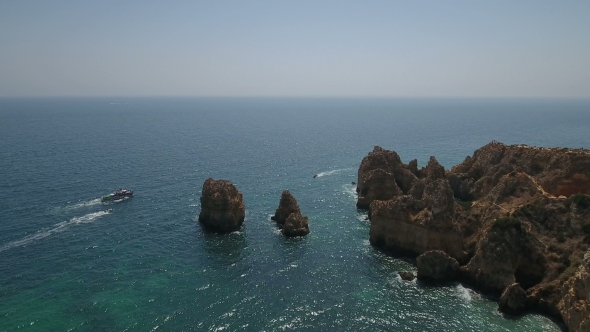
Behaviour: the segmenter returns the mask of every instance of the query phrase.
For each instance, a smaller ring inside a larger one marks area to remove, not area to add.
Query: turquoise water
[[[417,158],[422,167],[432,154],[447,168],[462,161],[476,149],[492,140],[533,145],[590,148],[590,101],[549,100],[402,100],[358,99],[1,99],[0,109],[0,331],[38,331],[280,331],[285,330],[330,331],[357,330],[376,331],[559,331],[559,326],[543,316],[531,314],[514,320],[497,313],[497,304],[459,283],[436,287],[400,280],[396,271],[415,269],[410,262],[383,254],[369,246],[366,212],[356,210],[353,184],[360,161],[376,144],[397,151],[405,162]],[[243,194],[247,211],[245,224],[241,232],[219,235],[204,232],[197,221],[201,185],[207,177],[231,180]],[[309,217],[311,233],[306,238],[284,239],[270,219],[285,188],[298,199],[302,212]],[[135,196],[125,202],[102,204],[99,198],[120,187],[135,190]]]

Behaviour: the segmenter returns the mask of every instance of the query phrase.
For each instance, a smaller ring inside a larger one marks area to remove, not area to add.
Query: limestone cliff
[[[447,255],[444,251],[438,250],[430,250],[417,257],[417,277],[420,279],[434,281],[447,281],[454,280],[459,270],[459,264],[455,259]]]
[[[514,315],[520,314],[524,311],[527,297],[526,293],[518,283],[514,283],[507,287],[506,287],[501,296],[499,302],[499,310],[506,313]]]
[[[559,303],[558,307],[561,315],[571,331],[590,331],[590,250],[585,255],[583,260],[574,276],[567,281],[563,287],[562,298]]]
[[[531,308],[561,317],[572,331],[588,331],[590,324],[588,312],[589,268],[581,260],[590,245],[590,151],[560,148],[541,148],[493,142],[477,150],[460,164],[447,171],[432,157],[426,167],[419,170],[415,159],[407,165],[402,163],[397,153],[377,147],[360,164],[357,190],[359,194],[358,207],[369,208],[370,228],[370,241],[373,245],[398,253],[417,255],[433,250],[440,250],[459,262],[457,278],[488,292],[503,294],[501,308],[504,312],[515,313]]]
[[[518,219],[510,217],[496,219],[489,228],[483,234],[477,243],[476,253],[466,266],[462,269],[475,285],[485,291],[500,293],[511,284],[518,282],[526,289],[535,285],[542,281],[547,268],[545,246],[528,230],[526,225]]]
[[[245,215],[245,208],[242,195],[233,184],[225,180],[214,180],[210,178],[204,182],[200,199],[201,203],[201,211],[199,215],[199,221],[208,229],[218,232],[230,232],[239,230],[244,221]]]
[[[388,250],[416,255],[429,250],[442,250],[461,262],[466,259],[466,254],[463,248],[463,233],[460,226],[454,221],[455,209],[455,203],[452,190],[446,178],[444,169],[433,156],[423,171],[424,179],[414,178],[406,196],[401,192],[388,199],[373,199],[369,206],[371,223],[370,234],[370,240],[372,244]],[[390,188],[391,183],[364,181],[359,198],[359,203],[370,195],[362,195],[364,188],[371,186],[366,192],[373,193],[385,191],[381,187]],[[403,164],[396,164],[401,168]],[[365,176],[365,181],[369,177]]]

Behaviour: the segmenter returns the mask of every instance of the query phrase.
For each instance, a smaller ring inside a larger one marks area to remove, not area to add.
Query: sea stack
[[[296,200],[288,190],[286,190],[282,193],[279,205],[275,212],[275,215],[271,219],[277,222],[278,226],[282,229],[283,234],[288,237],[301,236],[305,235],[309,233],[308,220],[307,216],[302,216],[300,209]]]
[[[276,221],[278,225],[282,228],[286,220],[291,213],[301,214],[300,209],[296,200],[290,192],[289,190],[286,190],[282,193],[279,205],[275,212],[275,215],[270,218],[275,221]]]
[[[224,233],[236,231],[240,229],[244,221],[245,215],[245,208],[242,195],[233,184],[226,180],[214,180],[210,178],[204,182],[201,197],[201,211],[199,216],[199,220],[206,228],[216,232]]]

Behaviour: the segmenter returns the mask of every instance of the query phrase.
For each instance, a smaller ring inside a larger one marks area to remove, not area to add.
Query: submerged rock
[[[236,187],[227,180],[214,180],[210,178],[204,182],[201,197],[201,211],[199,215],[199,221],[207,228],[213,231],[220,232],[230,232],[239,230],[243,223],[245,218],[245,208],[243,201],[242,193],[238,191]]]
[[[400,275],[401,279],[407,281],[411,281],[415,279],[415,275],[411,272],[407,271],[401,271],[397,273]]]

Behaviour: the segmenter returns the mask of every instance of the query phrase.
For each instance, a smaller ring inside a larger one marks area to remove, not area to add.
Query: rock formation
[[[282,227],[291,213],[301,214],[300,209],[296,200],[289,191],[290,190],[286,190],[282,193],[279,205],[275,212],[275,215],[270,218],[275,221],[276,221],[280,228]]]
[[[404,165],[398,155],[393,151],[385,150],[380,147],[376,146],[373,151],[368,156],[363,159],[358,171],[357,189],[356,190],[358,194],[357,207],[368,209],[373,200],[386,200],[407,193],[413,186],[417,178],[408,165]]]
[[[302,216],[300,209],[296,200],[288,190],[286,190],[282,193],[279,205],[271,219],[277,222],[278,226],[282,229],[283,234],[288,237],[303,236],[309,233],[308,220],[307,216]]]
[[[525,305],[527,297],[526,292],[522,289],[518,283],[514,283],[507,287],[506,287],[501,296],[499,302],[499,310],[506,313],[510,314],[515,315],[521,314],[525,308]]]
[[[411,281],[415,279],[415,275],[411,272],[407,271],[401,271],[397,273],[400,275],[401,279],[407,281]]]
[[[455,202],[452,189],[445,177],[444,169],[433,156],[425,169],[421,172],[425,177],[421,179],[416,177],[410,182],[412,185],[407,194],[399,193],[391,198],[384,200],[374,199],[370,205],[369,213],[371,222],[370,235],[370,240],[374,245],[393,251],[417,255],[425,251],[438,249],[446,251],[452,256],[461,261],[465,259],[466,255],[463,251],[463,236],[453,219],[455,212]],[[365,180],[359,196],[359,202],[370,195],[361,196],[364,188],[369,193],[380,192],[379,186],[388,186],[388,183],[373,183],[367,180],[372,172],[363,172]],[[401,172],[396,173],[411,176],[415,176],[409,170],[408,173]],[[399,163],[397,167],[405,170],[405,165]],[[371,185],[377,188],[366,188]]]
[[[443,251],[439,250],[430,250],[417,257],[417,267],[418,271],[417,275],[418,279],[421,279],[439,282],[450,281],[455,279],[458,271],[459,271],[459,263],[453,258],[448,255]]]
[[[242,195],[233,184],[225,180],[214,180],[210,178],[204,182],[200,200],[201,202],[201,211],[199,215],[199,221],[207,228],[213,231],[220,232],[230,232],[239,230],[244,221],[245,215],[245,208]]]
[[[359,168],[357,184],[358,208],[368,208],[370,221],[370,241],[373,245],[398,254],[423,255],[417,260],[419,278],[455,278],[474,285],[481,290],[499,295],[503,294],[500,307],[504,312],[517,313],[527,309],[534,309],[561,317],[572,331],[588,331],[590,327],[589,311],[590,267],[582,258],[590,247],[590,151],[560,148],[541,148],[493,142],[477,150],[460,164],[446,171],[432,156],[426,167],[419,169],[416,159],[404,165],[397,153],[377,147],[364,158]]]
[[[282,232],[285,236],[290,237],[303,236],[309,234],[308,220],[307,216],[303,216],[299,213],[291,213],[283,225]]]
[[[463,269],[471,279],[472,283],[476,284],[480,289],[490,292],[500,292],[518,280],[526,288],[536,285],[543,279],[547,266],[543,244],[533,235],[519,219],[508,217],[496,219],[489,229],[484,232],[477,244],[475,255]]]
[[[559,303],[558,308],[565,322],[572,331],[590,331],[590,250],[585,255],[583,261],[576,272],[574,276],[569,279],[564,286],[562,292],[562,298]]]

